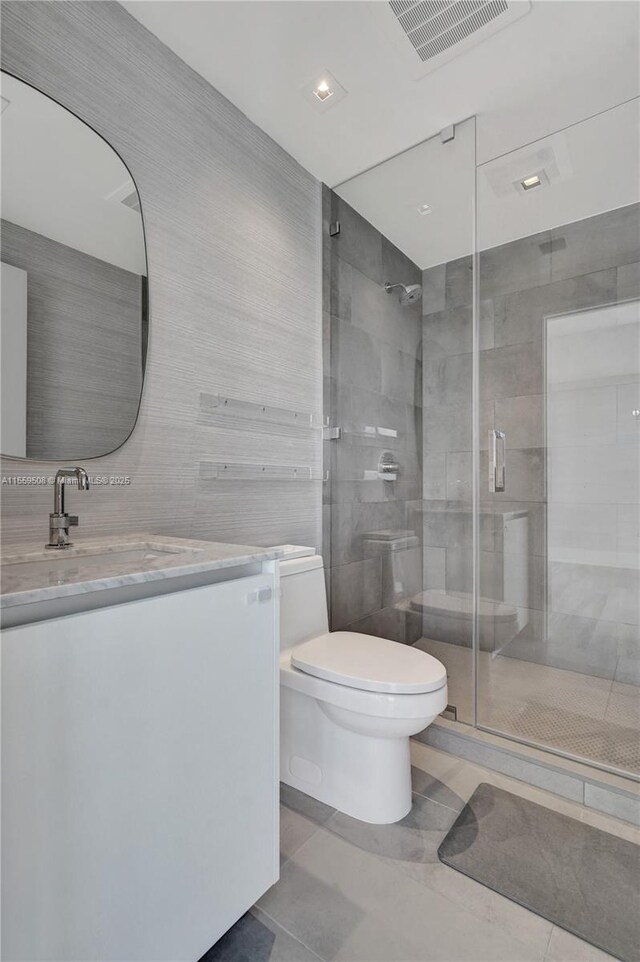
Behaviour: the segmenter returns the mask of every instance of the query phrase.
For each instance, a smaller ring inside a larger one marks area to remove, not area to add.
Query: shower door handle
[[[489,429],[489,491],[493,493],[505,491],[506,479],[505,446],[505,433],[495,429]]]

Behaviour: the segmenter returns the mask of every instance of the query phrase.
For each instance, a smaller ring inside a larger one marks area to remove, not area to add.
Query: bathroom
[[[2,959],[50,962],[310,962],[591,962],[640,959],[640,4],[633,0],[197,0],[1,0],[1,281]]]

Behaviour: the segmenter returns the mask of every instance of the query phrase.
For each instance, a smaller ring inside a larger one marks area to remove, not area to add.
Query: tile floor
[[[480,724],[502,733],[516,736],[544,746],[553,747],[588,760],[592,759],[625,771],[640,773],[640,686],[630,684],[480,651],[478,687],[479,696],[478,717]],[[416,645],[441,660],[447,669],[449,686],[449,703],[457,706],[459,720],[473,722],[472,652],[469,648],[423,638]]]
[[[640,829],[416,742],[412,745],[414,805],[410,815],[394,826],[370,826],[354,820],[283,785],[281,797],[281,878],[200,962],[334,962],[534,962],[603,962],[611,957],[438,861],[436,849],[460,810],[479,782],[489,782],[640,844]]]

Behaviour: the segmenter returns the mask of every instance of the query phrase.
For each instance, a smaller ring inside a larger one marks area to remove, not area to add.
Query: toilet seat
[[[446,670],[442,664],[425,652],[387,639],[354,632],[336,631],[320,635],[295,647],[291,652],[291,663],[293,667],[309,675],[344,686],[364,691],[398,694],[419,694],[436,691],[446,685]]]

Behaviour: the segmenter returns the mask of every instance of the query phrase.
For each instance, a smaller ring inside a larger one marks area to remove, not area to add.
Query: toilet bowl
[[[410,736],[426,728],[448,704],[445,666],[426,653],[390,640],[347,631],[329,632],[322,558],[309,549],[279,545],[285,554],[280,564],[281,590],[280,625],[281,781],[339,810],[365,822],[383,824],[400,820],[411,810]]]

